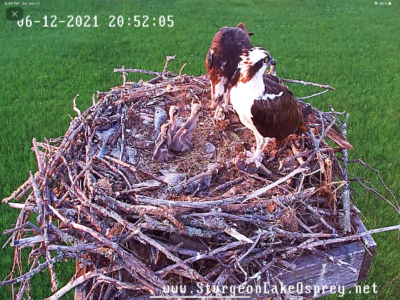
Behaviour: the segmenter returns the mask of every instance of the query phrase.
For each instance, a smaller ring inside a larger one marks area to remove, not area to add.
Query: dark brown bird
[[[256,47],[244,51],[236,72],[232,77],[232,81],[236,84],[231,88],[230,97],[233,107],[237,112],[242,123],[254,133],[257,143],[257,147],[252,156],[245,163],[255,162],[258,167],[261,164],[263,151],[268,142],[268,138],[284,139],[291,134],[295,133],[303,124],[304,117],[302,108],[301,108],[290,90],[285,86],[279,83],[279,80],[273,80],[264,75],[265,70],[274,60],[266,49],[260,47]]]
[[[231,86],[231,78],[237,68],[243,50],[252,48],[250,37],[251,35],[243,23],[239,23],[236,27],[223,27],[215,34],[209,50],[205,59],[205,63],[207,71],[210,76],[212,101],[211,108],[214,109],[224,98],[224,108],[227,109],[229,98],[229,93]]]

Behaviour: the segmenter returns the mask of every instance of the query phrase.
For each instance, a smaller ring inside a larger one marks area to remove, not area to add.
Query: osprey
[[[229,98],[229,93],[231,86],[231,78],[237,68],[240,58],[244,50],[252,48],[250,37],[252,34],[247,31],[247,29],[243,23],[239,23],[236,27],[223,27],[215,34],[205,60],[207,71],[210,76],[212,101],[211,108],[213,109],[224,97],[224,108],[227,109]]]
[[[255,47],[244,51],[240,58],[241,60],[235,73],[232,77],[232,81],[236,84],[231,88],[230,97],[233,107],[238,114],[241,122],[254,133],[256,140],[256,149],[252,156],[246,160],[246,163],[254,162],[256,166],[260,166],[262,159],[262,153],[268,142],[268,138],[275,138],[281,140],[294,133],[303,125],[303,112],[291,91],[285,86],[276,81],[269,79],[264,73],[266,69],[274,60],[266,49],[259,47]]]

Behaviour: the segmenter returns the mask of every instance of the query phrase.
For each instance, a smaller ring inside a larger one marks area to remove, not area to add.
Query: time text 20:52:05
[[[63,26],[71,28],[74,27],[99,27],[98,17],[86,15],[82,16],[78,15],[77,16],[69,15],[65,18],[60,18],[55,15],[48,16],[46,15],[40,19],[35,19],[29,15],[17,22],[19,27],[32,27],[33,25],[52,28]],[[151,17],[147,15],[137,15],[129,17],[110,15],[108,22],[108,27],[112,28],[115,27],[122,27],[126,26],[131,27],[174,27],[173,15],[162,15],[155,17]]]

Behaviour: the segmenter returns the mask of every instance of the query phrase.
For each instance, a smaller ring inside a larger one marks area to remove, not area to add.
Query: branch
[[[330,90],[335,91],[335,88],[331,87],[328,85],[324,85],[316,83],[309,82],[298,80],[289,79],[281,78],[282,81],[285,82],[291,83],[300,84],[308,86],[313,86]]]

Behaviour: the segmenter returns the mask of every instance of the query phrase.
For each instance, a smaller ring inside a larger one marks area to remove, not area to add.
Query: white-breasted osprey
[[[210,76],[212,101],[211,108],[214,109],[221,101],[224,97],[224,107],[226,110],[229,100],[229,93],[231,86],[231,78],[236,70],[242,54],[243,50],[252,48],[250,37],[251,35],[243,23],[239,23],[236,27],[223,27],[215,34],[205,60],[205,63],[207,71]]]
[[[253,156],[246,160],[246,163],[255,162],[257,167],[261,164],[262,158],[262,153],[268,142],[268,138],[284,139],[297,131],[303,124],[303,112],[291,91],[285,86],[266,77],[264,73],[266,69],[274,60],[266,49],[259,47],[255,47],[248,50],[244,50],[240,58],[241,60],[235,73],[232,78],[232,81],[235,85],[231,88],[230,97],[233,107],[238,114],[241,122],[254,133],[256,140],[257,146]]]

